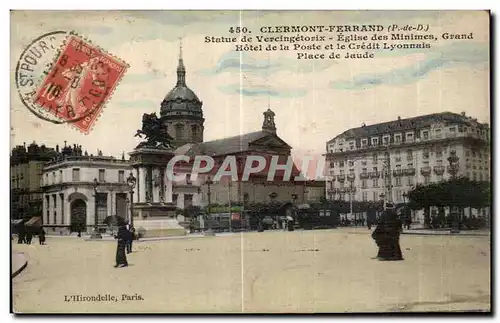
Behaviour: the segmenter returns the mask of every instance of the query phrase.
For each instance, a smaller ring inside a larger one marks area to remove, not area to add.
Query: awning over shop
[[[24,221],[22,219],[18,219],[16,220],[11,220],[11,224],[15,226],[18,225]]]
[[[42,225],[42,218],[40,217],[32,217],[32,218],[24,224],[27,226],[38,227]]]

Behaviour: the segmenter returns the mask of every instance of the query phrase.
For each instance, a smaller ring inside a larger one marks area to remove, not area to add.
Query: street
[[[87,241],[71,237],[48,237],[46,245],[24,245],[13,244],[14,252],[24,252],[28,258],[28,267],[13,279],[13,300],[15,312],[34,313],[191,313],[195,312],[212,313],[270,312],[275,313],[422,311],[490,310],[490,237],[431,236],[401,235],[401,246],[405,260],[397,262],[384,262],[372,259],[378,251],[369,231],[365,228],[344,228],[340,229],[286,232],[280,231],[237,233],[231,235],[139,242],[134,242],[134,252],[128,256],[130,267],[114,269],[116,243],[112,241]],[[70,295],[95,296],[115,295],[114,301],[68,301]]]

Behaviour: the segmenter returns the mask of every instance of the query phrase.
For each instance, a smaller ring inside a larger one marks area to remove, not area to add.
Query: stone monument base
[[[183,227],[182,227],[176,219],[168,217],[163,218],[151,218],[140,220],[134,220],[134,227],[136,228],[136,232],[139,233],[143,232],[142,238],[160,237],[177,236],[183,236],[188,234],[188,231]]]

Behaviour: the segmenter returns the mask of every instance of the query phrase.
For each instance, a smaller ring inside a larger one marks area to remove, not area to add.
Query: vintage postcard
[[[302,313],[491,312],[491,240],[490,11],[29,11],[15,10],[10,12],[10,97],[11,143],[10,164],[12,313]]]

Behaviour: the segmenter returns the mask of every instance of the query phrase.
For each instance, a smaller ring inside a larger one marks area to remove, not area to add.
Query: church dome
[[[161,104],[160,114],[162,118],[167,118],[171,117],[176,118],[182,118],[186,117],[191,118],[203,118],[202,103],[197,96],[186,84],[185,76],[186,72],[181,54],[179,58],[179,61],[177,69],[177,83],[175,87],[168,92]]]
[[[176,86],[165,96],[164,101],[175,101],[179,100],[184,101],[195,101],[199,102],[200,101],[196,95],[191,89],[186,86]]]

